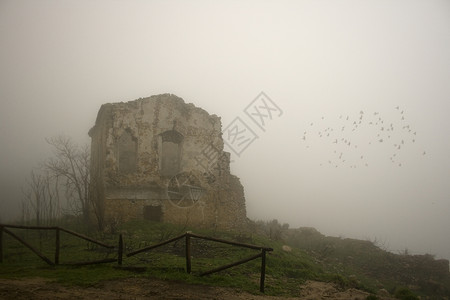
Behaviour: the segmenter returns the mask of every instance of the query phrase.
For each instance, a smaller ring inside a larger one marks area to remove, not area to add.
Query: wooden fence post
[[[119,239],[118,256],[118,265],[122,265],[123,255],[123,239],[122,234],[119,235]]]
[[[60,231],[58,227],[56,229],[56,234],[55,251],[55,264],[57,265],[59,264],[60,250]]]
[[[260,292],[263,293],[264,293],[264,288],[265,276],[266,258],[266,250],[264,249],[262,249],[262,253],[261,259],[262,257],[261,269],[260,286]]]
[[[50,265],[54,265],[54,262],[53,262],[41,253],[31,245],[9,230],[5,228],[3,228],[4,233],[5,232],[28,248],[37,255],[43,260]]]
[[[186,270],[189,275],[191,272],[191,256],[190,239],[190,234],[188,233],[186,233],[186,252],[185,250],[186,258]]]

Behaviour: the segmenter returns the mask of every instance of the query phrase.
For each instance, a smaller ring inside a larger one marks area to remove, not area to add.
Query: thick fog
[[[45,138],[65,134],[81,145],[90,142],[88,131],[94,124],[98,110],[103,103],[127,101],[162,93],[172,93],[222,118],[222,128],[232,128],[239,120],[254,132],[237,145],[225,131],[230,146],[226,150],[232,153],[232,172],[239,177],[245,188],[247,213],[252,220],[277,220],[292,227],[311,226],[328,235],[382,241],[385,247],[395,252],[407,249],[412,253],[431,254],[450,259],[450,4],[447,0],[361,1],[48,1],[1,0],[0,5],[0,221],[5,222],[18,218],[21,189],[32,168],[52,154]],[[265,93],[266,107],[258,95]]]

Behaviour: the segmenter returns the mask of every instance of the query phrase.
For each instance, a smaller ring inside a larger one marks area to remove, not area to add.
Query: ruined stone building
[[[223,144],[220,118],[192,104],[186,104],[183,99],[171,94],[163,94],[124,103],[109,103],[101,106],[94,127],[88,132],[92,139],[91,148],[91,196],[104,223],[134,219],[140,219],[215,228],[230,229],[241,227],[246,221],[244,190],[238,178],[230,174],[230,154],[223,151]]]

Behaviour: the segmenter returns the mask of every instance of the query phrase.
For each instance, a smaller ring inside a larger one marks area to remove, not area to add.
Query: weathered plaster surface
[[[220,118],[192,104],[187,104],[180,98],[171,94],[163,94],[124,103],[105,104],[100,108],[95,125],[89,132],[92,139],[92,164],[91,168],[92,188],[92,196],[104,213],[105,224],[114,219],[123,221],[135,218],[151,218],[152,207],[160,207],[161,215],[160,221],[166,222],[231,229],[241,227],[246,221],[244,190],[238,178],[230,174],[229,163],[229,154],[223,151],[223,144]],[[175,186],[182,180],[189,177],[188,188]],[[201,190],[200,194],[194,195],[197,190]]]

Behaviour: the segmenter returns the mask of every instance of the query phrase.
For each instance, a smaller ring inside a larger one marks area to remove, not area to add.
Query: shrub
[[[414,295],[414,293],[407,288],[403,287],[399,287],[401,288],[397,288],[394,294],[397,299],[406,300],[419,300],[419,298],[418,297]]]

